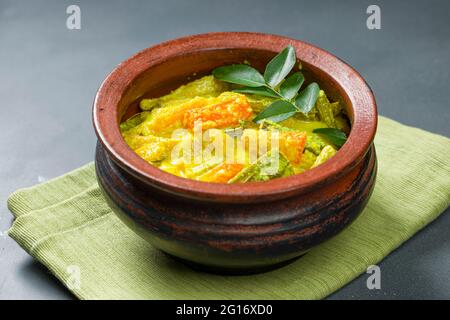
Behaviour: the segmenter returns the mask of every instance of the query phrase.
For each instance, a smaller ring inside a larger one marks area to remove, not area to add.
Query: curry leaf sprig
[[[261,75],[257,70],[250,66],[245,64],[237,64],[216,68],[213,72],[214,77],[219,80],[236,84],[243,85],[243,87],[232,91],[242,93],[253,94],[277,99],[256,116],[253,121],[258,123],[264,120],[269,120],[275,122],[280,122],[290,117],[299,112],[306,114],[314,107],[319,94],[320,89],[317,83],[313,82],[300,92],[299,91],[305,79],[301,72],[296,72],[287,77],[296,63],[297,60],[294,48],[290,45],[285,48],[266,65],[264,75]]]

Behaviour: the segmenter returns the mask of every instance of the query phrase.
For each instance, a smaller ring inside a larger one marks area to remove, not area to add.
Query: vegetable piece
[[[140,135],[129,131],[122,134],[125,141],[130,148],[134,150],[139,148],[146,144],[148,144],[158,142],[159,142],[166,139],[152,135]]]
[[[249,166],[244,169],[227,182],[230,183],[241,182],[260,181],[267,181],[279,177],[291,175],[293,173],[293,169],[291,165],[287,159],[280,153],[273,153],[269,152],[264,155],[258,158],[256,162]]]
[[[350,132],[350,126],[348,120],[341,114],[335,117],[336,128],[342,131],[347,134],[351,133]]]
[[[327,126],[331,128],[336,128],[336,126],[333,107],[329,101],[323,90],[320,90],[319,95],[317,99],[316,105],[315,105],[318,111],[320,120],[321,120],[326,123]]]
[[[333,128],[319,128],[312,131],[315,133],[321,134],[322,135],[337,147],[340,148],[346,142],[347,138],[346,134],[343,132],[337,129]]]
[[[319,155],[321,151],[327,144],[318,134],[313,133],[308,135],[305,147],[306,150],[308,150],[316,155]]]
[[[127,131],[135,127],[144,121],[149,114],[149,112],[140,112],[142,113],[138,113],[129,118],[125,121],[120,124],[120,130],[122,133]]]
[[[226,183],[235,176],[244,168],[244,164],[229,164],[223,163],[208,171],[202,175],[198,177],[198,180],[206,182]]]
[[[294,171],[296,174],[301,173],[311,168],[315,162],[317,158],[317,156],[313,153],[308,150],[305,150],[302,156],[302,160],[300,164],[300,165],[294,167]]]
[[[250,87],[258,87],[265,86],[265,82],[263,76],[255,69],[245,64],[235,64],[233,65],[225,66],[214,69],[212,73],[215,78],[224,81],[228,82],[242,85]]]
[[[148,111],[152,111],[151,109],[167,108],[171,108],[176,107],[193,99],[194,98],[174,99],[167,100],[163,99],[161,100],[157,98],[158,99],[146,99],[142,100],[140,104],[140,109]]]
[[[307,114],[299,112],[295,114],[293,118],[304,121],[320,121],[317,110],[315,107],[311,109],[310,112],[306,113]]]
[[[278,146],[279,150],[289,161],[295,165],[298,165],[301,161],[302,157],[305,147],[307,139],[307,133],[304,131],[297,131],[283,126],[277,123],[272,122],[269,120],[263,120],[260,125],[261,130],[264,126],[270,130],[279,130],[278,141]],[[246,147],[248,144],[246,141]]]
[[[214,167],[220,165],[223,160],[215,157],[214,157],[210,159],[206,161],[205,161],[198,165],[189,169],[188,169],[190,177],[195,177],[199,176],[203,174],[208,170],[209,170]]]
[[[306,132],[287,131],[285,132],[280,132],[279,139],[279,150],[289,161],[295,165],[298,165],[301,161],[306,142],[307,138]]]
[[[163,107],[170,106],[171,102],[177,101],[184,102],[196,97],[205,97],[203,98],[215,97],[219,95],[223,92],[229,90],[229,85],[216,79],[211,74],[183,85],[166,95],[158,98],[140,100],[140,108],[143,110],[150,110],[156,107]]]
[[[343,131],[346,132],[345,128],[349,128],[348,124],[344,118],[342,114],[343,109],[339,101],[337,101],[330,104],[327,108],[331,108],[337,127]],[[319,90],[319,95],[315,105],[308,113],[297,113],[296,118],[303,120],[317,121],[321,120],[321,115],[320,117],[319,111],[317,107],[318,104],[318,100],[322,105],[324,101],[319,101],[320,92]],[[326,110],[322,109],[322,116],[326,116],[329,114]],[[324,108],[323,106],[319,108]],[[339,120],[339,118],[343,118]]]
[[[293,131],[293,129],[286,127],[278,123],[274,122],[270,120],[265,119],[260,122],[260,129],[264,128],[271,129],[276,129],[282,131]]]
[[[336,117],[337,116],[342,112],[342,108],[339,102],[340,101],[335,101],[337,102],[330,103],[330,107],[333,111],[333,115]]]
[[[288,45],[267,64],[264,74],[264,81],[268,84],[273,88],[279,85],[283,79],[287,76],[294,66],[296,61],[296,57],[295,50],[291,45]]]
[[[154,137],[158,139],[156,139],[153,141],[145,144],[135,150],[138,155],[148,162],[156,162],[161,161],[168,157],[172,148],[177,142],[177,140]]]
[[[245,96],[240,94],[234,94],[218,103],[214,104],[210,104],[201,108],[194,109],[186,111],[183,117],[183,126],[190,129],[194,129],[195,122],[202,121],[202,129],[205,130],[212,128],[224,128],[239,124],[241,120],[249,119],[253,114],[252,110]]]
[[[203,107],[207,105],[210,101],[210,99],[201,97],[197,97],[190,100],[175,107],[171,108],[159,108],[152,111],[152,117],[150,121],[141,124],[142,128],[141,129],[146,132],[159,132],[157,133],[165,132],[179,128],[182,126],[183,119],[185,112],[191,110]]]
[[[328,146],[324,147],[312,166],[311,168],[312,168],[316,167],[325,162],[329,159],[336,154],[336,150],[330,145],[326,145]]]

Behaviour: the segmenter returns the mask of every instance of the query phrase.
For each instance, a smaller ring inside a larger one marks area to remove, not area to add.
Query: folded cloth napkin
[[[300,259],[282,268],[266,273],[247,276],[223,276],[194,271],[161,253],[143,240],[124,225],[107,206],[98,188],[92,163],[60,177],[33,187],[19,190],[10,196],[8,206],[16,218],[8,234],[30,254],[42,263],[78,297],[84,299],[316,299],[323,298],[340,288],[365,271],[368,266],[379,262],[387,255],[444,211],[450,205],[450,139],[380,117],[378,131],[375,141],[379,163],[379,169],[375,190],[365,210],[351,226],[334,238],[313,249]]]

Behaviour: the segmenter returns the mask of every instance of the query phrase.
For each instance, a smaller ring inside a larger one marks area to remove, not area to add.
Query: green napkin
[[[248,276],[222,276],[193,271],[188,267],[167,257],[129,230],[111,211],[103,199],[96,182],[93,163],[89,164],[63,176],[36,186],[20,190],[10,196],[8,205],[16,218],[8,234],[30,254],[42,263],[78,297],[84,299],[316,299],[323,298],[340,288],[365,271],[368,266],[379,262],[387,255],[444,211],[450,205],[450,139],[418,129],[402,125],[392,120],[380,117],[378,131],[375,142],[379,161],[378,177],[373,195],[365,210],[351,226],[331,240],[313,249],[303,257],[291,264],[271,272]]]

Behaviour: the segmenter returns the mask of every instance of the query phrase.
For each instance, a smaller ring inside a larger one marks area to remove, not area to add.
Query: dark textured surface
[[[332,52],[356,68],[367,80],[376,95],[380,114],[450,137],[448,92],[450,55],[450,25],[448,21],[450,1],[280,1],[181,1],[11,1],[0,0],[0,94],[2,101],[0,120],[3,129],[0,139],[0,196],[3,204],[0,210],[0,231],[4,232],[10,225],[12,218],[6,207],[7,196],[12,191],[64,173],[92,160],[96,141],[90,119],[91,103],[97,88],[105,76],[118,63],[133,53],[158,42],[188,34],[216,31],[253,31],[279,34],[308,41]],[[382,275],[382,290],[367,290],[365,274],[331,296],[332,299],[351,299],[450,298],[450,216],[448,211],[380,263]],[[0,298],[58,299],[71,298],[71,294],[10,239],[0,234]],[[369,31],[365,25],[367,5],[377,3],[382,9],[382,30]],[[79,4],[82,11],[82,29],[78,31],[66,30],[66,7],[73,3]]]

